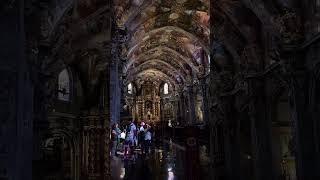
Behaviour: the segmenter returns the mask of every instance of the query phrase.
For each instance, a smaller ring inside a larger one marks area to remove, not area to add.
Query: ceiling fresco
[[[144,53],[137,57],[131,58],[128,61],[125,67],[124,72],[127,73],[128,69],[132,67],[132,66],[137,67],[140,63],[141,62],[146,61],[152,59],[157,59],[165,61],[171,64],[175,63],[180,65],[179,66],[185,71],[190,71],[198,72],[199,70],[197,62],[189,58],[182,55],[176,51],[167,47],[163,46],[159,46],[157,47]]]
[[[184,65],[179,63],[179,60],[178,62],[172,61],[170,61],[170,58],[166,58],[160,57],[163,59],[156,59],[152,58],[148,59],[143,59],[143,61],[141,61],[132,65],[127,71],[128,72],[129,72],[140,69],[143,66],[141,65],[150,64],[165,64],[168,68],[172,69],[177,70],[184,76],[186,76],[189,72]],[[185,66],[187,66],[186,64]]]
[[[130,82],[134,81],[136,83],[134,84],[140,85],[145,82],[150,81],[157,82],[155,83],[160,84],[163,82],[167,82],[175,88],[178,88],[181,83],[182,80],[178,77],[174,77],[166,74],[160,70],[149,68],[149,69],[141,71],[133,76],[128,76],[127,80]]]
[[[136,68],[129,73],[128,76],[132,76],[133,77],[137,74],[141,72],[149,69],[153,69],[158,70],[171,77],[183,79],[181,80],[185,81],[184,75],[177,69],[176,69],[165,63],[160,61],[161,62],[153,61],[154,62],[148,61],[150,62],[144,63],[137,68]]]
[[[132,36],[129,46],[130,47],[128,56],[130,59],[132,55],[137,55],[148,50],[158,46],[165,45],[173,49],[181,54],[185,54],[187,56],[191,58],[199,48],[209,52],[206,45],[202,43],[200,39],[193,35],[177,27],[171,26],[166,26],[161,28],[153,30],[153,31],[146,34],[143,37],[136,40],[132,39],[136,36]]]
[[[118,27],[127,30],[129,38],[126,44],[126,62],[123,68],[124,77],[127,77],[126,81],[135,81],[144,82],[143,79],[149,79],[153,76],[158,77],[157,73],[161,73],[167,76],[176,86],[183,86],[187,76],[196,79],[200,74],[208,74],[209,70],[209,63],[208,58],[209,52],[208,48],[209,40],[209,0],[124,0],[115,2],[117,11],[116,14]],[[169,81],[165,79],[159,78],[160,80]],[[200,71],[205,71],[204,73],[200,73]],[[152,69],[152,73],[149,71]]]

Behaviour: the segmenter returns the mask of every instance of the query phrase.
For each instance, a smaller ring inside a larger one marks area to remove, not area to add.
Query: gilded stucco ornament
[[[301,18],[297,13],[290,9],[285,9],[282,14],[276,17],[275,20],[276,24],[278,27],[280,31],[281,37],[282,38],[281,40],[283,44],[294,44],[298,43],[302,40],[303,36],[302,31],[302,27]]]

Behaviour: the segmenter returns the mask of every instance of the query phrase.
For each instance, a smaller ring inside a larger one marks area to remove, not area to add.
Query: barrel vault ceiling
[[[187,83],[189,83],[198,78],[207,74],[209,70],[209,52],[208,48],[209,40],[209,0],[115,0],[116,18],[116,23],[119,28],[126,29],[129,37],[125,49],[125,57],[126,61],[122,71],[126,77],[125,81],[139,83],[150,80],[161,83],[165,81],[169,83],[174,87],[182,87]]]

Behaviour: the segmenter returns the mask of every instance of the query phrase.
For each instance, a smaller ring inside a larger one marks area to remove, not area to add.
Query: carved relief
[[[295,44],[300,42],[303,37],[302,34],[302,27],[301,18],[297,13],[290,9],[285,9],[282,14],[275,18],[275,21],[279,27],[282,39],[281,38],[282,43],[287,44]]]

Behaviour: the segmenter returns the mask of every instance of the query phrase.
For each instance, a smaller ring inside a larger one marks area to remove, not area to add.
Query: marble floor
[[[191,149],[187,148],[180,143],[174,143],[170,140],[159,143],[154,143],[152,148],[148,154],[142,154],[140,149],[135,149],[134,156],[130,157],[130,158],[123,156],[123,153],[119,152],[117,157],[112,157],[111,169],[112,173],[112,179],[116,180],[120,179],[131,180],[196,180],[203,180],[210,179],[208,172],[208,165],[209,159],[207,155],[207,150],[205,146],[198,146]]]

